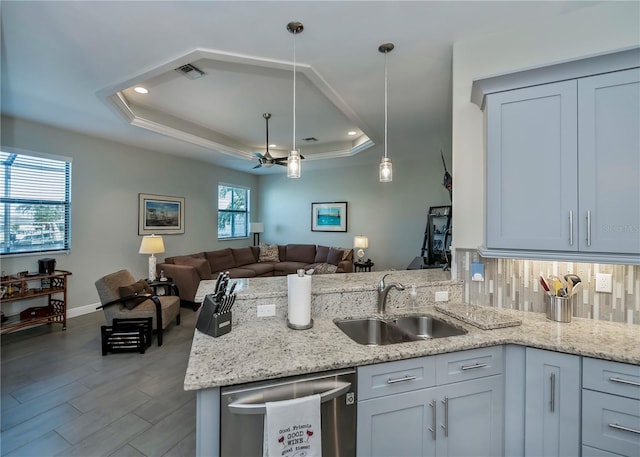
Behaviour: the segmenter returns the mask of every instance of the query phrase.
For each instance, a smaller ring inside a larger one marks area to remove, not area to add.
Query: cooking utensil
[[[567,291],[569,295],[572,295],[572,290],[577,284],[581,283],[581,279],[577,275],[573,274],[565,274],[564,278],[567,284]]]
[[[549,285],[541,273],[539,280],[540,280],[540,283],[543,288],[547,293],[547,294],[551,294],[551,290]]]
[[[583,284],[581,281],[580,283],[579,283],[572,287],[572,290],[570,294],[572,296],[578,294],[581,290],[582,292]]]
[[[564,296],[567,294],[564,283],[556,276],[554,275],[550,277],[552,289],[555,296]]]

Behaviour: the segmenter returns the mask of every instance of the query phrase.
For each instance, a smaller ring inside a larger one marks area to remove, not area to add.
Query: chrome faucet
[[[385,278],[391,274],[389,273],[383,275],[379,281],[377,286],[378,298],[378,313],[383,315],[386,311],[386,300],[390,289],[394,288],[400,291],[405,290],[405,287],[400,283],[394,283],[385,284]]]

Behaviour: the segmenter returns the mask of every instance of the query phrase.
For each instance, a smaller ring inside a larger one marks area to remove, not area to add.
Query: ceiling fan
[[[254,166],[254,169],[263,167],[269,168],[275,164],[278,165],[287,166],[287,157],[281,157],[275,158],[270,154],[269,149],[269,126],[268,126],[271,115],[270,113],[264,113],[263,116],[266,122],[266,152],[263,154],[256,152],[253,153],[258,159],[258,165]],[[300,156],[302,160],[305,157]]]

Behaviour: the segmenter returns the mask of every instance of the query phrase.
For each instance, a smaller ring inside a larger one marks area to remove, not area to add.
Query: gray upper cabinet
[[[640,67],[640,50],[635,49],[603,60],[594,59],[573,66],[566,64],[549,67],[549,75],[562,81],[544,83],[544,69],[512,75],[489,78],[474,85],[474,93],[485,93],[484,98],[474,100],[485,110],[486,132],[486,208],[485,245],[481,250],[483,256],[544,258],[617,263],[637,263],[640,255]],[[616,64],[608,70],[607,64]],[[522,88],[513,88],[519,82]]]
[[[486,221],[487,247],[502,249],[577,250],[577,243],[572,239],[571,218],[577,207],[577,150],[576,81],[569,81],[492,94],[487,99]]]
[[[579,204],[580,218],[578,222],[580,237],[577,242],[581,251],[596,252],[629,253],[640,254],[640,68],[580,79],[578,83],[578,100],[579,104],[578,127],[579,173]]]

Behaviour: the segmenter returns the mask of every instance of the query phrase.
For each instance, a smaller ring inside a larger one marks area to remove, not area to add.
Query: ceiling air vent
[[[202,77],[205,73],[192,64],[186,64],[179,67],[174,70],[182,74],[188,78],[192,80]]]
[[[306,142],[317,142],[318,140],[317,138],[313,137],[309,137],[301,139]]]

